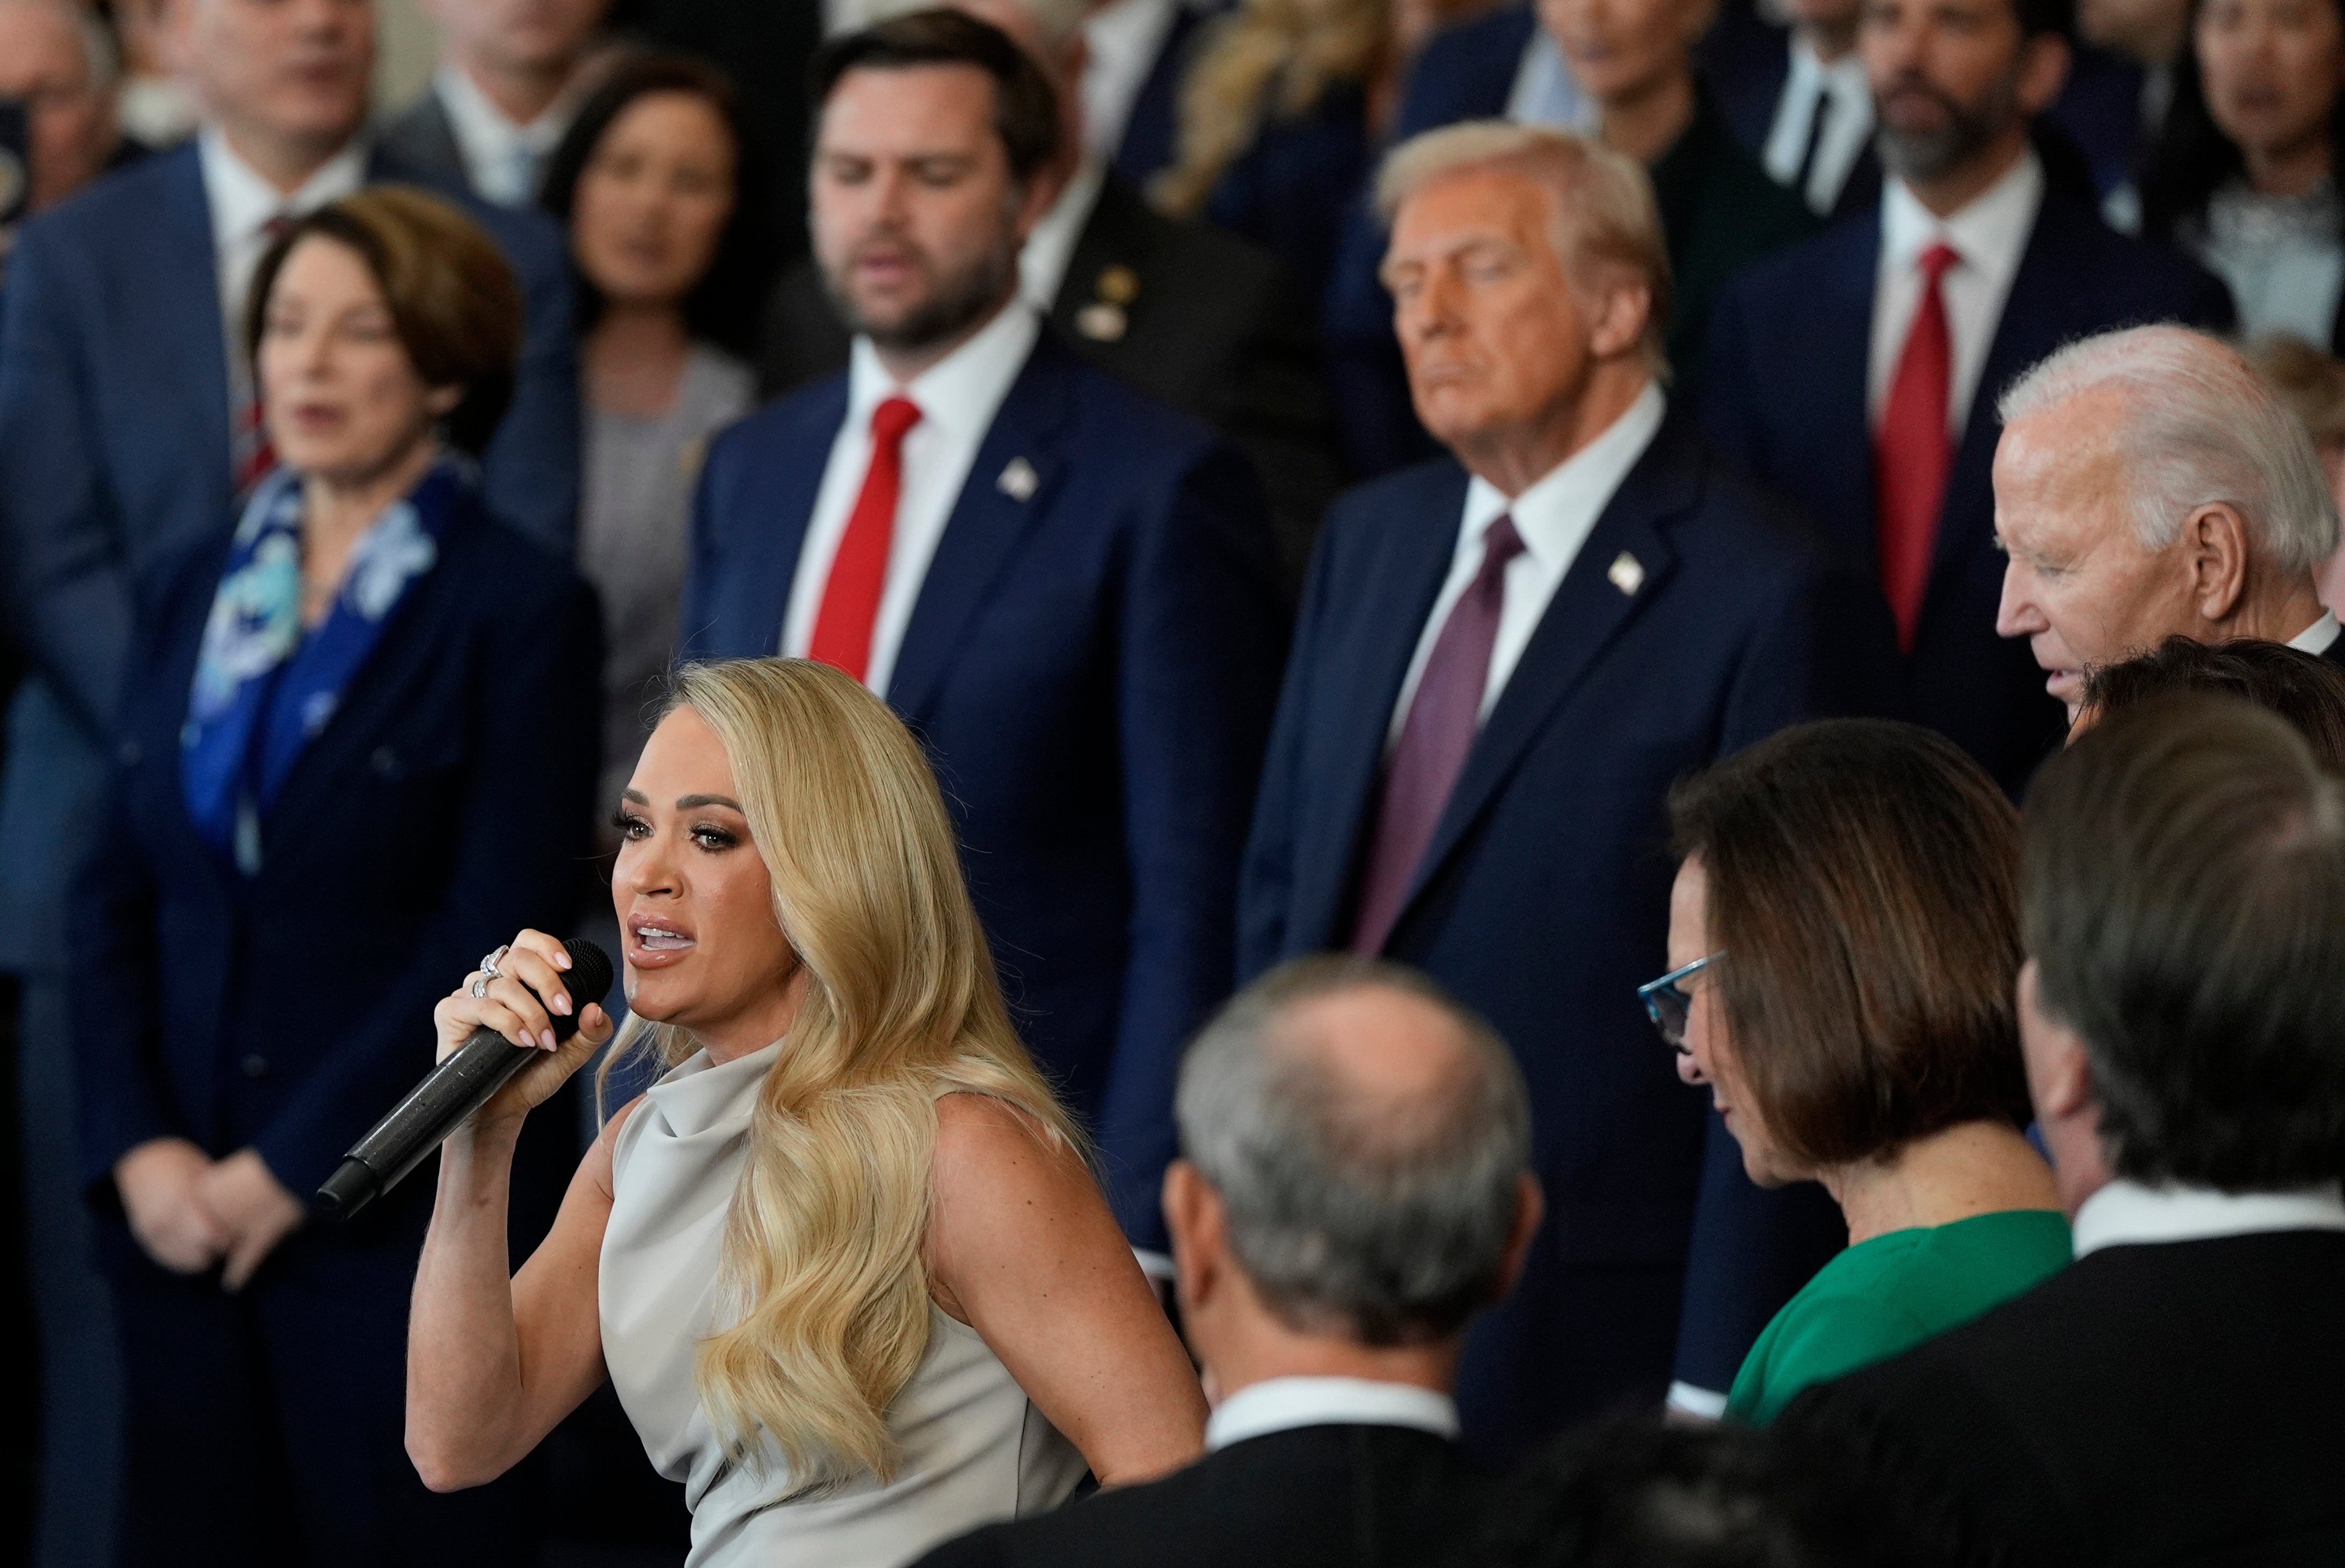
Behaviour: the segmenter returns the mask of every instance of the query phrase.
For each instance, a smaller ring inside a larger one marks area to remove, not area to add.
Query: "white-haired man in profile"
[[[2282,642],[2345,664],[2338,619],[2320,604],[2314,572],[2339,545],[2339,513],[2308,435],[2236,350],[2212,336],[2175,326],[2150,326],[2104,333],[2065,347],[2028,371],[2000,400],[2004,430],[1994,463],[1996,538],[2008,557],[1996,630],[2006,638],[2027,638],[2051,693],[2076,714],[2089,670],[2147,650],[2174,633],[2208,643],[2249,637]]]

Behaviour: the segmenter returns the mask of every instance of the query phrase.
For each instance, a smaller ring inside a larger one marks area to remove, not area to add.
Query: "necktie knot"
[[[1941,240],[1926,248],[1916,259],[1916,268],[1922,274],[1925,288],[1935,288],[1945,272],[1961,259],[1960,255],[1954,248]]]
[[[1514,558],[1524,552],[1526,546],[1508,514],[1501,513],[1487,529],[1484,535],[1484,556],[1476,582],[1477,588],[1485,592],[1502,592],[1504,572]]]
[[[892,448],[899,444],[907,433],[922,420],[923,414],[918,405],[909,399],[899,395],[890,397],[878,405],[872,413],[871,429],[875,443]]]

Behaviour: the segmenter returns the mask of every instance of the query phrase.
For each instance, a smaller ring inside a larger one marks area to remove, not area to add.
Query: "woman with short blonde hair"
[[[934,778],[902,723],[855,681],[812,662],[776,659],[687,667],[622,800],[614,885],[632,1015],[623,1048],[655,1051],[670,1071],[613,1119],[582,1164],[552,1237],[508,1283],[502,1220],[504,1162],[522,1121],[612,1030],[585,997],[577,1036],[553,1051],[548,1011],[569,1011],[559,943],[525,931],[439,1007],[442,1052],[483,1025],[551,1050],[450,1141],[416,1290],[410,1349],[409,1452],[435,1489],[477,1484],[509,1468],[609,1374],[663,1474],[687,1483],[697,1567],[758,1561],[894,1563],[984,1522],[1055,1506],[1088,1468],[1108,1485],[1163,1472],[1199,1452],[1204,1407],[1193,1373],[1091,1179],[1076,1130],[1011,1030]]]

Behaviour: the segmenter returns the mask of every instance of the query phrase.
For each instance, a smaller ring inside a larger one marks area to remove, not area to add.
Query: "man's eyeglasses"
[[[1639,987],[1638,994],[1657,1030],[1667,1044],[1679,1052],[1686,1050],[1685,1037],[1691,999],[1681,984],[1722,956],[1722,952],[1709,954]]]

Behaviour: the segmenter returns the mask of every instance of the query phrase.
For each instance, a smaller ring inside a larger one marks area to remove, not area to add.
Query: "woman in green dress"
[[[1688,1083],[1707,1086],[1757,1183],[1822,1182],[1843,1212],[1851,1244],[1781,1310],[1749,1353],[1728,1399],[1728,1416],[1763,1424],[1802,1388],[1901,1352],[2028,1290],[2069,1260],[2070,1242],[2048,1168],[2022,1134],[2031,1114],[2013,1006],[2020,948],[2017,813],[1984,771],[1950,741],[1914,725],[1842,719],[1791,728],[1680,786],[1670,804],[1679,872],[1671,896],[1668,974],[1640,992]]]

